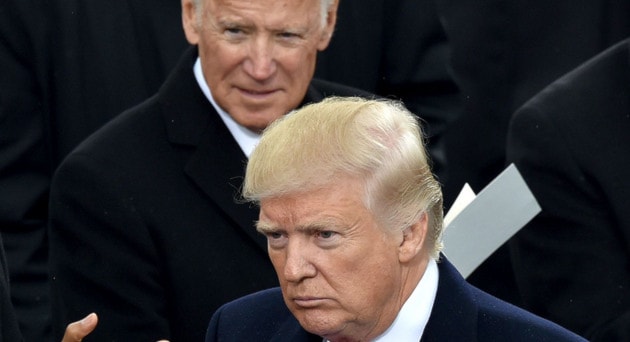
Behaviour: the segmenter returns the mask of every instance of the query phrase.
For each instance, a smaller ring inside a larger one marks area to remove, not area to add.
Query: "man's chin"
[[[321,312],[319,313],[302,314],[298,320],[300,324],[304,329],[310,333],[320,336],[325,337],[328,339],[342,336],[342,333],[344,325],[331,319],[330,316]]]
[[[279,118],[284,114],[282,109],[266,109],[262,110],[251,110],[246,113],[233,115],[232,116],[237,123],[251,131],[258,133],[262,132],[266,127],[274,121]],[[281,112],[281,115],[276,113]]]

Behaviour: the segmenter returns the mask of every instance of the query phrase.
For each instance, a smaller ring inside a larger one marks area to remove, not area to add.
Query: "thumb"
[[[82,320],[71,323],[67,326],[62,342],[78,342],[80,341],[94,330],[98,322],[98,317],[95,313],[91,313],[82,319]]]

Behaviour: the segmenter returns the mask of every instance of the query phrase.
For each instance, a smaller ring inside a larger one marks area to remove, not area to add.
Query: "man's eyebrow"
[[[307,233],[311,233],[323,231],[332,229],[337,231],[339,227],[339,222],[334,220],[322,219],[324,220],[319,220],[295,227],[296,231]],[[281,231],[282,229],[275,225],[269,222],[261,221],[257,221],[255,224],[257,232],[264,234]]]
[[[340,225],[338,221],[331,219],[319,219],[319,220],[311,222],[307,224],[296,227],[296,230],[309,233],[325,231],[326,230],[339,230]]]
[[[263,234],[277,231],[278,227],[270,223],[258,220],[255,224],[256,228],[256,230],[259,232]]]
[[[225,16],[227,17],[222,17],[220,18],[216,21],[219,27],[247,27],[252,26],[252,23],[245,19],[239,17]]]
[[[308,27],[293,25],[294,26],[283,25],[285,26],[280,26],[272,28],[271,31],[276,33],[289,32],[291,33],[303,35],[310,31]]]

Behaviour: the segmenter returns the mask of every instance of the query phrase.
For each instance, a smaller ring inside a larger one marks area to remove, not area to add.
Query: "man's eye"
[[[271,232],[267,234],[270,239],[278,239],[282,238],[282,233],[276,232]]]
[[[238,28],[226,28],[225,31],[226,34],[231,35],[239,35],[244,33],[244,31],[242,29]]]
[[[284,248],[287,244],[288,242],[288,238],[286,234],[282,232],[269,232],[265,234],[267,239],[268,245],[269,248],[277,250],[278,249]]]
[[[279,32],[279,37],[283,38],[284,39],[290,39],[299,37],[298,34],[290,32],[281,32],[280,34]]]
[[[335,232],[331,231],[320,231],[319,233],[318,231],[318,236],[324,239],[328,239],[333,237],[335,234]]]

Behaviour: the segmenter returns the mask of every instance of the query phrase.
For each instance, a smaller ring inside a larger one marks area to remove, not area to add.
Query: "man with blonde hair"
[[[247,166],[243,192],[245,198],[261,205],[257,230],[267,237],[268,252],[280,282],[280,287],[247,296],[224,306],[214,314],[205,341],[282,341],[395,341],[499,341],[583,341],[579,337],[556,325],[499,300],[469,285],[446,259],[440,256],[442,225],[442,194],[428,164],[422,133],[414,116],[399,103],[357,98],[332,98],[302,108],[278,120],[265,131]]]

